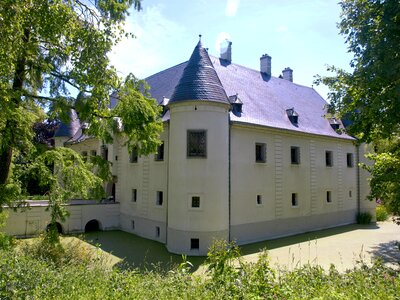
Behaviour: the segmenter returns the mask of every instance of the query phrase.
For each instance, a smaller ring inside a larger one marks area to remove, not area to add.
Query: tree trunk
[[[7,119],[6,124],[4,131],[10,131],[11,138],[6,147],[4,147],[3,151],[0,151],[0,185],[6,183],[9,175],[12,159],[13,147],[16,143],[16,138],[12,132],[17,125],[13,119]],[[15,93],[12,97],[12,101],[10,105],[14,105],[16,109],[20,106],[21,97],[18,92],[22,90],[24,84],[25,78],[25,69],[26,61],[25,50],[17,61],[15,65],[15,71],[13,81],[12,89]],[[26,45],[29,40],[30,33],[29,29],[25,29],[24,34],[24,41]]]

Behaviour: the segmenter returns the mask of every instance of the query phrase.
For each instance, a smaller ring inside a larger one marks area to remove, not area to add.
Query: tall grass
[[[22,251],[14,249],[0,250],[0,299],[172,299],[336,299],[396,299],[400,290],[400,274],[376,261],[372,268],[362,264],[343,274],[338,272],[334,266],[327,272],[320,267],[308,265],[289,271],[275,269],[270,266],[267,251],[263,252],[256,263],[243,263],[237,246],[219,241],[214,244],[207,258],[208,270],[204,276],[190,275],[190,263],[185,260],[179,265],[164,274],[153,271],[141,272],[137,269],[123,270],[116,268],[107,268],[101,261],[83,253],[73,245],[64,249],[62,256],[69,257],[75,251],[75,259],[47,259],[40,254],[37,245],[33,245],[33,250],[29,252],[29,247]]]

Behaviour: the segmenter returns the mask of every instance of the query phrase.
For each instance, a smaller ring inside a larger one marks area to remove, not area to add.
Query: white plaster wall
[[[200,244],[201,252],[205,253],[211,242],[211,235],[215,235],[219,238],[228,238],[228,138],[229,134],[228,109],[225,105],[191,101],[183,103],[171,105],[169,166],[169,182],[168,197],[169,201],[168,212],[168,227],[170,231],[168,238],[168,247],[171,251],[188,253],[188,242],[191,237],[183,234],[189,232],[192,238],[196,238],[197,233],[201,234]],[[207,158],[187,158],[187,130],[207,130]],[[190,208],[192,195],[200,195],[200,208]],[[210,233],[206,239],[204,233]]]
[[[278,223],[287,223],[288,227],[293,226],[292,233],[297,231],[296,225],[303,217],[305,223],[312,215],[312,225],[316,229],[354,222],[357,206],[357,182],[356,149],[351,140],[337,139],[285,132],[271,129],[245,126],[236,124],[232,126],[231,137],[232,172],[231,197],[231,226],[238,228],[242,225],[249,224],[264,226],[284,226]],[[266,163],[255,163],[255,143],[265,143],[267,151],[266,158]],[[291,164],[290,152],[291,146],[300,147],[300,165]],[[327,167],[325,161],[325,151],[333,151],[333,167]],[[347,167],[347,153],[354,153],[354,168]],[[293,207],[291,201],[291,193],[297,193],[299,203],[297,207]],[[330,223],[325,222],[329,215],[339,214],[343,212],[343,217],[331,218]],[[332,203],[326,203],[326,191],[331,191]],[[258,195],[262,196],[262,204],[258,205],[256,201]],[[265,239],[266,230],[260,233],[260,239]],[[296,219],[296,222],[288,222],[287,219]],[[285,228],[285,236],[290,231]],[[276,220],[275,224],[270,222]]]
[[[164,123],[164,132],[161,133],[160,138],[164,143],[164,161],[155,161],[155,154],[151,154],[147,156],[139,156],[137,163],[130,163],[128,150],[120,140],[117,152],[118,157],[117,166],[118,181],[117,184],[117,198],[121,205],[121,222],[122,230],[134,233],[147,238],[166,242],[166,220],[168,197],[167,187],[168,153],[169,146],[168,137],[168,124]],[[163,191],[163,202],[162,206],[156,205],[156,199],[157,191]],[[137,202],[132,202],[132,189],[137,189]],[[156,236],[156,226],[160,227],[160,236]],[[135,229],[132,228],[132,221],[135,221]]]

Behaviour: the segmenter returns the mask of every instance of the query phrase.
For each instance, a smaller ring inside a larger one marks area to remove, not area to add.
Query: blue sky
[[[143,78],[188,60],[198,40],[198,35],[202,33],[202,42],[212,55],[219,56],[219,43],[227,38],[232,41],[232,62],[258,70],[260,56],[267,52],[272,58],[272,76],[279,76],[285,67],[293,68],[294,82],[302,85],[311,86],[315,74],[326,74],[326,64],[348,69],[351,57],[344,42],[344,37],[339,35],[336,24],[340,19],[340,7],[335,0],[227,0],[168,1],[142,0],[143,10],[139,12],[132,12],[125,25],[126,29],[136,35],[136,39],[121,41],[110,56],[112,62],[122,76],[132,72],[138,77]],[[327,88],[314,86],[321,96],[326,97]]]

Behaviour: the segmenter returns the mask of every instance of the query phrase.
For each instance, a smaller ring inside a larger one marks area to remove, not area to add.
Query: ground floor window
[[[298,205],[298,194],[296,193],[292,193],[292,195],[291,202],[293,207],[297,207]]]
[[[195,249],[199,249],[199,239],[197,238],[192,238],[191,241],[191,249],[193,250]]]
[[[326,194],[326,199],[327,203],[331,203],[332,201],[331,191],[327,191]]]

